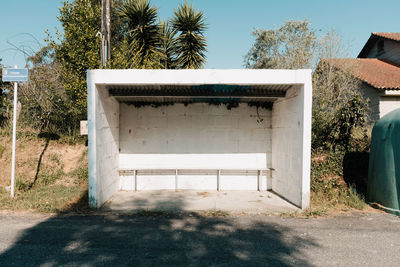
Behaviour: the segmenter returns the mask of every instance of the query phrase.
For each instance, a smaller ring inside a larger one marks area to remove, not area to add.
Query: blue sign
[[[15,68],[11,68],[5,69],[3,67],[2,74],[2,78],[3,82],[24,82],[28,81],[28,69],[26,68],[18,68],[20,69]]]

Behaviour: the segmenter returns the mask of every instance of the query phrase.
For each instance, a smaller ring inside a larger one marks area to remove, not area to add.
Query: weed
[[[299,213],[297,211],[295,212],[282,212],[278,214],[282,217],[285,218],[295,217],[298,216]],[[267,214],[263,214],[266,215],[275,215],[275,213],[265,213]]]
[[[83,151],[80,157],[79,162],[81,163],[80,166],[68,173],[68,175],[75,179],[75,183],[80,184],[80,183],[88,181],[88,171],[87,160],[85,160],[87,156],[87,150]]]
[[[363,210],[366,206],[365,200],[364,196],[361,195],[357,193],[356,189],[352,186],[351,186],[346,190],[342,189],[339,194],[339,202],[340,202],[352,208],[359,210]]]
[[[313,209],[310,208],[304,211],[303,213],[307,218],[311,217],[315,217],[322,216],[326,215],[328,208],[324,207],[321,208]]]
[[[23,150],[26,148],[25,144],[21,142],[19,142],[18,145],[18,149]]]
[[[26,179],[17,178],[15,182],[15,187],[17,190],[18,191],[23,192],[27,191],[31,187],[31,183],[26,181],[23,181]]]
[[[221,210],[217,210],[213,209],[215,210],[208,210],[203,213],[204,216],[211,217],[225,217],[229,216],[229,212]]]
[[[3,145],[0,145],[0,157],[1,159],[6,149]]]
[[[49,185],[53,184],[53,183],[64,175],[64,173],[62,169],[59,169],[54,172],[48,172],[46,171],[39,174],[38,179],[38,184],[45,185]]]
[[[76,184],[77,182],[78,184],[83,182],[88,181],[88,168],[85,164],[84,166],[81,166],[67,174],[70,176],[74,178]]]
[[[59,156],[55,153],[51,153],[49,156],[50,161],[57,163],[57,165],[60,165],[60,160]]]
[[[79,162],[85,162],[86,157],[87,159],[88,154],[88,150],[84,150],[81,155],[80,160],[79,158]]]

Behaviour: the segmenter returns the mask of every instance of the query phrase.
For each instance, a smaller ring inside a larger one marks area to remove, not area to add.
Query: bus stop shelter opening
[[[312,93],[311,70],[89,70],[87,75],[88,87],[89,189],[89,205],[97,209],[119,190],[141,191],[146,190],[271,190],[303,210],[309,206],[310,194],[311,118]]]

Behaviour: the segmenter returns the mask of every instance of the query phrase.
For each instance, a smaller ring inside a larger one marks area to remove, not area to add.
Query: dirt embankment
[[[67,140],[58,139],[58,136],[50,135],[38,135],[18,136],[16,155],[15,198],[11,198],[9,191],[11,171],[11,137],[7,136],[0,136],[0,210],[28,210],[44,212],[60,212],[88,210],[87,199],[88,180],[87,159],[87,147],[83,144],[73,144]]]
[[[86,155],[87,147],[82,144],[73,145],[69,144],[61,143],[55,140],[42,139],[38,138],[28,138],[24,137],[17,140],[16,155],[16,178],[20,180],[20,182],[32,182],[42,173],[51,173],[58,171],[67,174],[83,164],[87,159]],[[11,154],[12,146],[11,137],[7,136],[0,137],[0,186],[3,187],[10,185],[11,167]]]

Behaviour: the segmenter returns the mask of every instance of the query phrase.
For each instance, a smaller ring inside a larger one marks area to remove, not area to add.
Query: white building
[[[271,190],[302,209],[309,207],[310,195],[311,112],[312,99],[311,70],[89,70],[88,75],[88,127],[89,149],[89,201],[91,207],[99,207],[119,190],[156,190],[160,189],[181,190]]]
[[[370,101],[369,106],[369,116],[372,124],[388,113],[396,109],[400,108],[400,33],[380,33],[374,32],[367,41],[357,58],[325,59],[325,61],[342,70],[349,71],[362,82],[360,85],[359,90],[362,96]]]

